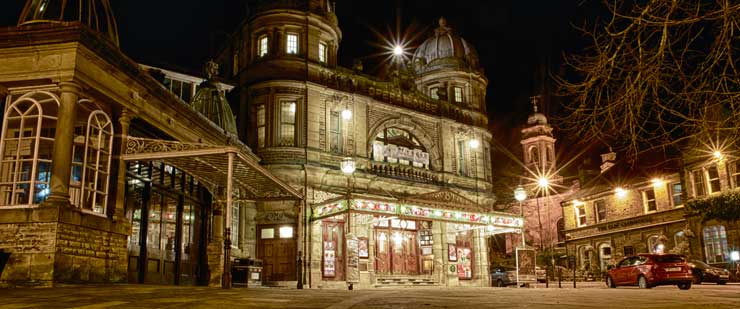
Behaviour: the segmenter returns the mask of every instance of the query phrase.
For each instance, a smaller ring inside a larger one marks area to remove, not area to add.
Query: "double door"
[[[401,230],[389,228],[376,228],[374,233],[375,239],[375,254],[376,258],[375,269],[377,274],[393,274],[414,275],[419,274],[419,257],[418,248],[417,231],[413,230]]]

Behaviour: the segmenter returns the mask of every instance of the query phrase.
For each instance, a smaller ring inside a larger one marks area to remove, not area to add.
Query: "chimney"
[[[611,146],[608,153],[602,154],[601,155],[602,164],[600,165],[601,173],[605,172],[610,168],[615,165],[616,157],[616,153],[612,151],[612,150]]]

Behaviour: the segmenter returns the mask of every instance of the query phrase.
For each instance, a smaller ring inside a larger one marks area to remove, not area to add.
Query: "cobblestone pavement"
[[[740,308],[740,284],[730,284],[723,286],[708,284],[693,287],[688,291],[682,291],[672,286],[659,287],[648,290],[626,287],[607,289],[603,285],[593,284],[576,289],[538,288],[521,289],[513,288],[402,288],[396,289],[386,288],[366,290],[304,290],[269,288],[255,289],[240,288],[228,290],[214,288],[143,285],[87,285],[59,287],[48,289],[0,289],[0,309],[11,308],[515,308],[593,308]]]

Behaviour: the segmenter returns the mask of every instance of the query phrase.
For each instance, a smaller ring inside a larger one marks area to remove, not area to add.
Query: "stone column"
[[[222,201],[213,203],[214,210],[213,213],[213,224],[212,228],[213,232],[213,240],[207,245],[208,267],[210,276],[209,281],[209,287],[221,287],[222,283],[224,247],[223,244],[223,219],[222,215],[224,206]]]
[[[244,255],[251,258],[256,258],[257,233],[255,217],[257,212],[255,202],[242,202],[240,207],[242,212],[243,226],[242,230],[244,234],[241,238],[240,246]]]
[[[127,109],[124,109],[119,118],[120,128],[120,151],[118,159],[118,167],[116,195],[115,209],[113,215],[114,221],[118,222],[123,220],[125,213],[126,171],[126,165],[122,157],[125,153],[126,149],[127,139],[129,132],[129,128],[132,117],[130,113]]]
[[[57,204],[71,206],[69,192],[69,186],[72,158],[72,153],[74,134],[74,128],[76,117],[76,110],[77,102],[81,92],[81,88],[79,84],[72,82],[60,82],[61,94],[61,100],[57,117],[57,126],[54,138],[55,138],[52,157],[52,175],[50,184],[51,188],[51,192],[46,202],[50,204]]]

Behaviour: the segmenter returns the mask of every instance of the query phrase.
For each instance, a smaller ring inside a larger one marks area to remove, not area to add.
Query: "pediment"
[[[449,189],[442,189],[442,190],[408,196],[408,197],[402,199],[403,202],[411,204],[415,204],[426,205],[448,209],[463,210],[477,212],[485,212],[485,210],[477,203],[460,194]]]

